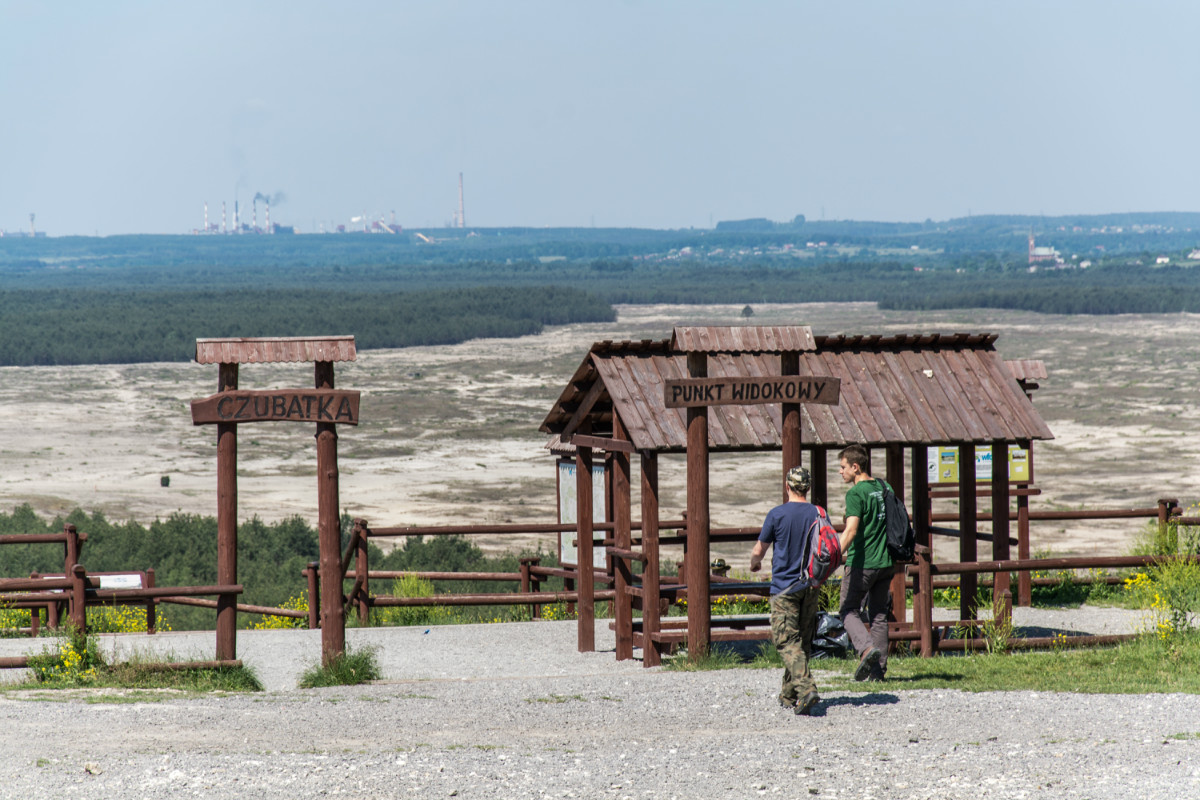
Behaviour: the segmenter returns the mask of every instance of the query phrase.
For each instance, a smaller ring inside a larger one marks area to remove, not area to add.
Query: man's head
[[[844,483],[854,483],[859,475],[869,475],[869,454],[864,446],[857,444],[852,444],[842,450],[839,454],[839,472]]]
[[[790,469],[787,473],[785,479],[785,485],[790,493],[802,499],[806,498],[811,485],[811,477],[809,471],[801,466],[797,466]]]

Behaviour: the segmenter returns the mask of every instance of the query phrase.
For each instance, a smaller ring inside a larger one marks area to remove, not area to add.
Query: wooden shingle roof
[[[1013,442],[1054,437],[993,346],[996,336],[988,334],[925,334],[921,335],[813,337],[814,349],[799,353],[800,375],[831,376],[841,379],[841,399],[838,405],[802,405],[801,436],[805,446],[842,446],[855,442],[867,445],[985,443],[1001,440]],[[686,354],[673,347],[682,340],[677,336],[668,341],[600,342],[593,346],[544,421],[541,431],[568,436],[588,427],[592,436],[611,436],[613,410],[619,413],[635,449],[682,453],[686,448],[686,409],[666,409],[663,382],[687,377]],[[776,405],[714,406],[709,409],[710,446],[715,450],[773,450],[782,447],[781,406]],[[766,377],[780,375],[780,358],[775,352],[707,349],[709,378],[741,376]],[[725,343],[753,341],[753,335],[734,339],[723,329],[692,341]]]

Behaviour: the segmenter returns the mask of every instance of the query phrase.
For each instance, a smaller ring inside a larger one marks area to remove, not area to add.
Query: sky
[[[455,218],[462,172],[466,226],[707,228],[719,221],[754,217],[910,221],[992,213],[1057,214],[1200,210],[1200,46],[1200,3],[1085,0],[977,2],[634,1],[241,2],[182,0],[172,2],[0,0],[0,230],[29,229],[29,214],[49,236],[187,232],[220,219],[222,201],[248,220],[254,195],[273,196],[272,220],[311,233],[365,215],[413,228],[444,226]]]

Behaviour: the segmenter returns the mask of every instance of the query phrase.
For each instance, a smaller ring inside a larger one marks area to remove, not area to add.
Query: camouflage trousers
[[[808,665],[816,623],[820,589],[815,587],[787,594],[770,596],[771,639],[784,664],[784,670],[779,698],[784,703],[791,704],[809,692],[817,689]]]

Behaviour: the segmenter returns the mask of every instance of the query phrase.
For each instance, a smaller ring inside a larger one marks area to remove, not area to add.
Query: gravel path
[[[318,657],[319,632],[239,632],[239,654],[259,672],[268,690],[263,695],[216,697],[144,692],[125,697],[89,692],[8,692],[0,698],[0,798],[303,798],[329,795],[356,798],[447,797],[470,798],[699,798],[806,797],[847,798],[1108,798],[1122,793],[1139,799],[1200,797],[1200,696],[1155,694],[1127,696],[898,690],[886,684],[871,691],[827,691],[815,717],[801,719],[775,706],[778,673],[759,669],[676,674],[613,659],[611,633],[597,626],[598,653],[577,654],[572,622],[347,631],[351,647],[376,646],[387,681],[367,686],[302,691],[294,688],[299,672]],[[1017,623],[1054,630],[1122,633],[1137,624],[1136,614],[1108,609],[1052,612],[1020,610]],[[212,657],[213,634],[105,637],[105,647],[170,650],[176,657]],[[41,649],[27,640],[2,640],[0,656]]]

